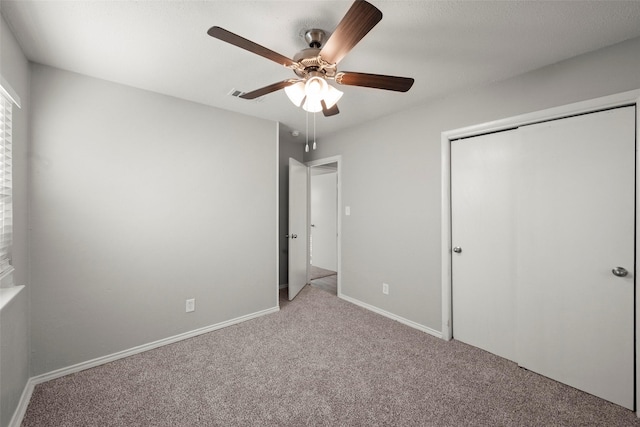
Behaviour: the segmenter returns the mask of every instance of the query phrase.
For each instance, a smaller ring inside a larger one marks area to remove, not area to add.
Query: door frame
[[[535,112],[443,132],[441,134],[441,204],[442,208],[441,219],[442,244],[441,248],[442,262],[441,269],[442,291],[442,339],[451,340],[453,336],[452,320],[452,260],[451,187],[451,141],[458,139],[511,129],[526,125],[612,108],[627,106],[636,106],[636,144],[640,144],[640,89],[589,100],[551,108]],[[640,329],[640,292],[635,292],[635,315],[636,355],[640,355],[640,341],[638,337]],[[636,209],[635,216],[636,224],[640,224],[640,203],[638,196],[640,185],[639,173],[636,172]],[[636,384],[640,384],[640,369],[639,358],[635,357]],[[640,393],[636,392],[636,410],[640,409]],[[640,265],[639,250],[635,251],[635,264]],[[636,232],[635,240],[637,248],[640,243],[640,233]],[[636,149],[636,169],[640,164],[640,155]]]
[[[337,296],[342,299],[342,258],[341,254],[342,250],[342,195],[342,155],[337,155],[331,157],[309,161],[305,163],[309,168],[314,167],[321,166],[333,163],[337,163],[337,248],[336,253],[337,257]],[[308,197],[307,205],[308,224],[311,224],[310,211],[310,197]],[[308,237],[311,232],[310,228],[307,229]],[[307,257],[307,263],[309,263],[309,257]]]

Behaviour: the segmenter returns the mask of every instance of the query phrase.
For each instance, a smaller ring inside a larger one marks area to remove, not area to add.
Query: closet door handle
[[[620,277],[624,277],[628,275],[628,272],[625,268],[621,267],[617,267],[613,269],[612,268],[612,272],[615,276]]]
[[[460,247],[454,247],[453,250],[453,252],[457,253],[461,253],[462,252],[462,248]]]

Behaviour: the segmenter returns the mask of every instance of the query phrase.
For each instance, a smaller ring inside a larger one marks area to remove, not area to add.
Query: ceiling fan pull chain
[[[315,150],[316,150],[317,146],[316,141],[316,114],[314,111],[313,116],[314,121],[313,126],[314,133],[312,149]]]
[[[307,110],[306,112],[306,131],[305,136],[306,134],[306,139],[305,152],[309,152],[309,146],[308,142],[309,138],[309,121],[308,116],[309,114]]]

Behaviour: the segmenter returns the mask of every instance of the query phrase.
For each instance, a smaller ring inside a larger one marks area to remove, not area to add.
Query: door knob
[[[628,275],[628,272],[625,268],[621,267],[617,267],[613,269],[612,268],[612,272],[615,276],[620,277],[624,277]]]
[[[292,234],[291,237],[292,239],[296,239],[297,238],[297,234]]]
[[[454,247],[453,250],[453,252],[457,253],[461,253],[462,252],[462,248],[460,247]]]

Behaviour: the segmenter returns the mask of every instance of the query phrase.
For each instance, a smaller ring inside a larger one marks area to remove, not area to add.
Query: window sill
[[[12,299],[20,293],[25,286],[21,285],[22,286],[14,286],[6,288],[0,288],[0,312],[8,304],[9,304]]]

